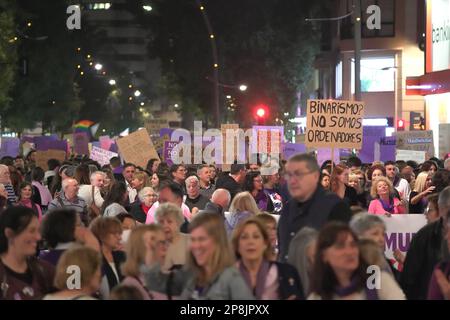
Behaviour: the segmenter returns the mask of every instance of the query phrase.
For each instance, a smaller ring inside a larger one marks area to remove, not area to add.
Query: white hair
[[[73,178],[69,178],[62,180],[62,189],[64,192],[67,187],[69,183],[69,182],[74,181],[78,182],[77,181],[77,180]]]
[[[151,187],[144,187],[143,189],[139,191],[138,196],[139,200],[142,202],[144,202],[145,196],[146,193],[150,191],[155,193],[154,189]]]
[[[198,182],[197,183],[197,184],[199,183],[199,179],[195,176],[188,176],[190,177],[186,178],[185,183],[187,187],[191,182],[192,181]]]
[[[91,182],[95,177],[97,175],[99,175],[103,177],[104,178],[106,178],[106,173],[102,171],[96,171],[92,173],[91,172],[90,178]]]
[[[8,166],[4,165],[5,164],[0,164],[0,173],[2,173],[7,170],[9,171],[9,170]]]

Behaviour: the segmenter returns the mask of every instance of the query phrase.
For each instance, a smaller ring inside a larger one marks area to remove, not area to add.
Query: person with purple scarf
[[[252,195],[255,200],[258,207],[261,211],[273,212],[274,208],[272,202],[269,197],[264,190],[263,180],[261,176],[259,170],[254,172],[249,172],[246,176],[244,184],[244,191],[248,191]]]
[[[388,178],[384,177],[380,177],[373,182],[371,189],[371,195],[374,199],[369,204],[368,212],[372,214],[384,214],[388,215],[393,214],[401,214],[405,213],[405,209],[400,199],[395,196],[394,188],[392,184]]]
[[[362,251],[358,246],[358,239],[355,233],[351,230],[349,226],[340,222],[330,222],[320,231],[317,242],[317,248],[312,276],[311,289],[311,293],[308,298],[310,300],[405,300],[405,295],[391,275],[380,269],[370,272],[369,266],[363,257]]]
[[[292,300],[305,299],[301,282],[296,269],[289,264],[270,261],[271,253],[270,239],[265,227],[260,221],[254,218],[249,218],[236,227],[233,233],[232,243],[235,254],[238,260],[235,264],[248,286],[252,291],[257,300]]]

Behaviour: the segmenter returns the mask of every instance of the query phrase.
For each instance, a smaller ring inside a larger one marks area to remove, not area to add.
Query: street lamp
[[[148,12],[152,11],[152,7],[149,5],[145,5],[144,4],[143,9]]]
[[[142,93],[138,90],[137,89],[134,93],[135,98],[136,97],[139,97],[141,94]]]
[[[243,92],[247,90],[248,87],[246,87],[248,86],[243,84],[239,86],[239,90]]]
[[[116,85],[116,81],[114,79],[110,79],[109,82],[110,85],[112,86]]]
[[[103,68],[102,64],[98,63],[96,64],[95,65],[95,69],[98,71],[102,69]]]

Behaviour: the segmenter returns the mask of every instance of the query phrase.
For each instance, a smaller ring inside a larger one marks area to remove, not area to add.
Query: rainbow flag
[[[75,133],[84,132],[88,133],[89,137],[90,135],[90,128],[94,123],[93,121],[87,120],[82,120],[80,121],[74,125],[74,131]]]

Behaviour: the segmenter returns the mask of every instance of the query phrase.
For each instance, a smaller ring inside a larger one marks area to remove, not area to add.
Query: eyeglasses
[[[155,194],[149,194],[145,195],[145,197],[156,197],[159,195]]]
[[[310,171],[302,173],[303,172],[294,171],[296,172],[292,173],[287,172],[284,174],[284,178],[285,180],[289,180],[295,178],[296,180],[300,180],[304,178],[305,176],[314,172],[315,171]]]

